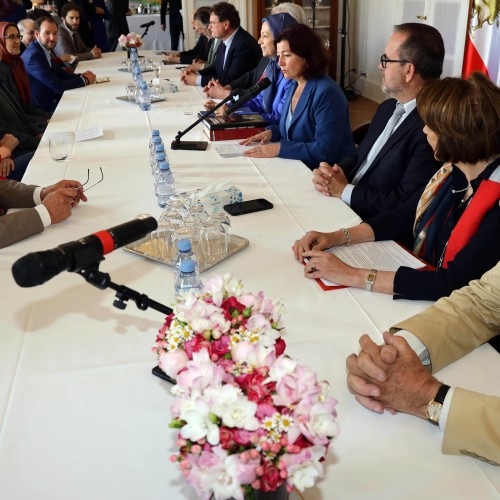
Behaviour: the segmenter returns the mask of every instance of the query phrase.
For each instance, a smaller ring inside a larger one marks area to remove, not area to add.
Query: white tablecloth
[[[76,208],[70,219],[24,241],[0,251],[0,270],[3,295],[0,318],[0,497],[10,500],[168,499],[197,498],[169,457],[175,449],[176,431],[169,429],[169,408],[173,401],[168,384],[150,375],[156,357],[150,352],[163,316],[155,311],[140,312],[130,303],[124,312],[113,308],[113,292],[97,290],[72,273],[63,273],[40,287],[23,289],[16,286],[9,271],[13,261],[31,251],[44,250],[129,220],[141,213],[161,214],[154,195],[147,148],[151,128],[159,128],[166,144],[194,119],[183,114],[183,100],[202,100],[197,89],[179,85],[179,94],[168,94],[166,102],[154,104],[150,112],[142,112],[136,105],[116,100],[131,76],[118,71],[123,57],[119,54],[104,54],[103,59],[80,64],[102,76],[111,76],[111,82],[66,92],[27,172],[26,182],[46,185],[64,177],[85,181],[88,168],[96,180],[101,165],[105,180],[88,192],[89,202]],[[500,498],[500,469],[467,457],[441,455],[441,433],[436,427],[408,415],[372,414],[357,404],[345,385],[345,357],[356,349],[359,335],[366,332],[380,339],[380,331],[430,305],[425,302],[393,301],[390,296],[348,289],[324,293],[314,281],[306,280],[290,249],[294,240],[310,228],[324,230],[353,225],[360,219],[340,201],[324,197],[312,189],[310,171],[299,162],[278,159],[256,160],[241,158],[221,160],[210,148],[206,152],[168,151],[179,190],[189,190],[231,177],[247,199],[263,197],[275,204],[273,210],[232,218],[234,233],[250,239],[250,247],[213,269],[219,273],[230,272],[242,279],[246,289],[285,298],[288,353],[318,371],[320,377],[328,379],[339,402],[338,417],[341,433],[331,446],[322,481],[304,494],[306,499],[383,499],[392,498],[487,499]],[[118,249],[101,264],[101,270],[110,273],[113,281],[134,288],[169,306],[174,298],[171,269]],[[498,354],[487,345],[439,373],[444,382],[500,395]],[[61,164],[51,161],[46,138],[55,131],[83,129],[99,125],[104,128],[104,138],[75,144],[69,160]],[[204,138],[200,125],[185,137],[196,141]],[[170,67],[167,76],[178,83],[179,73]]]

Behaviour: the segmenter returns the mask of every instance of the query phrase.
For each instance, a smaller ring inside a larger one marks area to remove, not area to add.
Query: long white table
[[[161,214],[154,195],[147,148],[151,128],[159,128],[166,143],[195,119],[183,114],[183,100],[202,98],[197,89],[179,85],[179,94],[167,94],[167,101],[155,104],[149,112],[142,112],[138,106],[117,100],[131,76],[118,71],[124,55],[116,53],[78,66],[111,78],[111,82],[66,92],[27,171],[25,182],[47,185],[65,177],[84,181],[90,168],[92,180],[98,180],[98,167],[103,167],[104,181],[88,191],[89,202],[76,208],[71,218],[33,237],[0,251],[0,272],[3,294],[0,316],[0,497],[10,500],[101,499],[196,499],[195,493],[169,458],[174,451],[176,431],[169,429],[170,385],[150,375],[156,360],[150,349],[164,317],[155,311],[138,311],[132,303],[123,312],[112,307],[114,292],[97,290],[72,273],[63,273],[40,287],[23,289],[15,284],[9,270],[15,260],[31,251],[45,250],[131,219],[140,213]],[[277,159],[220,158],[209,148],[206,152],[168,151],[179,190],[189,190],[231,177],[247,199],[265,197],[274,204],[273,210],[232,218],[233,232],[251,240],[247,249],[216,267],[213,272],[232,273],[242,279],[246,289],[285,298],[288,353],[316,370],[321,378],[327,378],[338,401],[339,435],[330,448],[323,479],[303,496],[308,499],[384,499],[388,498],[491,499],[500,497],[500,469],[467,457],[441,455],[441,431],[423,420],[402,414],[396,416],[372,414],[357,404],[345,385],[345,357],[358,349],[358,337],[364,332],[379,338],[382,330],[430,305],[426,302],[393,301],[390,296],[349,289],[324,293],[314,281],[306,280],[290,249],[294,240],[310,228],[324,230],[353,225],[360,219],[339,200],[327,199],[312,189],[310,171],[299,162]],[[109,272],[114,282],[132,287],[169,306],[174,298],[171,269],[118,249],[101,264],[101,271]],[[488,344],[438,374],[447,383],[500,395],[498,354]],[[51,160],[46,139],[56,131],[83,129],[99,125],[104,128],[104,138],[75,144],[69,159],[61,165]],[[198,125],[185,139],[203,140],[202,128]],[[171,67],[167,76],[178,83],[179,74]]]

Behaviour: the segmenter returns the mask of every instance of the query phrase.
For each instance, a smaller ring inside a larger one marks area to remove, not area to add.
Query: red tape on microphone
[[[103,255],[105,255],[111,252],[115,249],[115,245],[114,240],[112,236],[108,231],[104,230],[92,234],[99,238],[102,244],[103,248]]]

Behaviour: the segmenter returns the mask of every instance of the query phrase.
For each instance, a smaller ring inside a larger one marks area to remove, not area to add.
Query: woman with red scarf
[[[384,212],[355,227],[329,233],[309,232],[293,246],[297,260],[310,259],[305,266],[305,275],[309,278],[324,278],[343,285],[392,294],[398,298],[436,300],[467,284],[495,266],[500,259],[500,120],[500,89],[480,73],[475,73],[467,80],[448,78],[434,81],[423,88],[417,96],[417,108],[425,124],[424,131],[437,159],[447,163],[433,176],[423,191],[396,209]],[[391,239],[407,241],[412,234],[414,253],[433,266],[436,270],[416,270],[401,266],[396,272],[362,269],[349,266],[331,254],[322,251],[328,247],[379,240]]]
[[[0,22],[0,136],[7,134],[13,134],[19,142],[10,159],[15,162],[15,171],[7,172],[9,179],[20,180],[28,163],[37,147],[47,124],[48,115],[43,111],[32,106],[28,78],[23,61],[20,57],[20,34],[17,26],[11,23]],[[6,174],[6,169],[2,167],[2,173]],[[7,162],[3,161],[5,168]],[[13,162],[8,162],[11,166]]]

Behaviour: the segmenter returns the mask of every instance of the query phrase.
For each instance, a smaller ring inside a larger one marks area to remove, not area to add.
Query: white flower
[[[242,282],[230,274],[228,273],[223,276],[224,288],[226,292],[226,297],[234,296],[235,297],[240,297],[243,286]]]
[[[285,376],[293,373],[297,366],[297,361],[294,360],[283,354],[270,366],[269,377],[272,381],[277,381],[281,379]]]
[[[264,345],[243,341],[234,345],[231,349],[231,356],[233,361],[240,364],[245,362],[250,365],[256,367],[271,365],[275,359],[275,351],[274,347],[265,347]]]
[[[319,460],[325,455],[325,447],[321,446],[315,446],[302,449],[298,454],[292,455],[286,454],[281,457],[286,466],[288,475],[288,482],[302,492],[307,488],[314,486],[317,478],[322,476],[322,466]]]
[[[211,445],[217,445],[219,442],[219,427],[211,421],[209,407],[207,403],[200,396],[193,400],[185,400],[185,405],[180,407],[180,418],[186,422],[181,431],[181,435],[184,439],[188,439],[195,442],[205,437]],[[194,402],[194,408],[192,407]]]

